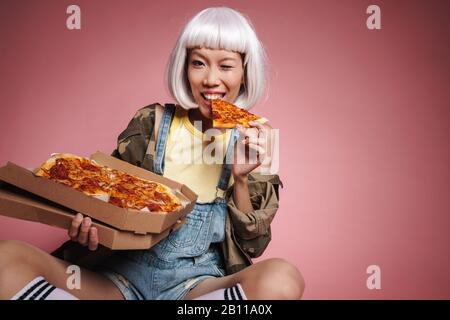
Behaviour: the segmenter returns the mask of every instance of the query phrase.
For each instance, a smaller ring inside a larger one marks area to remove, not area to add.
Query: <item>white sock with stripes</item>
[[[196,298],[193,300],[247,300],[247,298],[243,290],[243,289],[239,283],[236,284],[236,285],[230,288],[220,289],[217,290]]]
[[[79,299],[67,292],[56,287],[49,283],[41,276],[39,276],[30,282],[13,297],[12,296],[11,300],[77,300]]]

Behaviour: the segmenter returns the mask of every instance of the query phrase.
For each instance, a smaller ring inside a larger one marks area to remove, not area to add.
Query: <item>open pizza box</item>
[[[61,227],[67,228],[74,214],[79,212],[92,218],[95,224],[99,225],[99,242],[104,245],[113,249],[136,249],[147,248],[155,244],[156,237],[160,240],[178,225],[193,208],[197,199],[197,195],[185,185],[181,184],[100,152],[96,152],[90,158],[98,163],[130,174],[145,179],[161,183],[172,189],[183,204],[182,208],[174,212],[146,212],[122,208],[96,198],[84,194],[72,188],[48,179],[36,176],[33,172],[10,162],[0,168],[0,180],[4,182],[0,186],[0,214],[27,220],[36,221]],[[140,244],[120,244],[128,241],[117,240],[132,236],[141,240]],[[113,240],[107,240],[108,236]]]
[[[25,220],[38,222],[68,230],[74,216],[77,212],[37,196],[13,186],[5,183],[0,183],[0,215],[2,215]],[[94,220],[92,226],[96,227],[98,232],[99,243],[110,249],[117,250],[140,249],[147,249],[151,247],[167,236],[171,232],[175,231],[182,225],[182,221],[180,220],[159,234],[137,234],[127,231],[120,231],[105,224]]]

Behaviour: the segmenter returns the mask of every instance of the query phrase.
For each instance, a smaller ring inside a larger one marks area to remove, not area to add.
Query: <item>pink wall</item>
[[[293,262],[303,273],[307,283],[305,299],[384,299],[450,298],[450,223],[449,70],[449,1],[443,1],[178,1],[23,1],[8,0],[0,2],[0,164],[10,160],[28,167],[36,166],[52,152],[71,152],[85,156],[99,149],[108,152],[114,147],[116,137],[137,108],[152,102],[167,102],[168,96],[163,80],[165,64],[178,32],[192,15],[207,6],[226,5],[238,9],[250,17],[267,49],[271,65],[271,84],[269,98],[253,110],[270,119],[273,126],[281,130],[281,176],[285,185],[281,195],[281,208],[273,225],[273,241],[263,257],[282,257]],[[22,239],[50,251],[66,238],[64,231],[41,225],[0,217],[0,239]],[[75,2],[82,10],[82,31],[70,31],[65,28],[66,7]],[[371,31],[365,27],[366,7],[377,3],[382,9],[382,29]],[[366,286],[366,268],[373,263],[381,268],[381,290],[369,290]]]

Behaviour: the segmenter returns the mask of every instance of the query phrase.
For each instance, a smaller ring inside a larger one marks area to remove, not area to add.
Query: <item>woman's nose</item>
[[[203,85],[208,86],[216,86],[220,84],[220,80],[218,75],[216,71],[211,69],[205,74],[205,76],[203,81]]]

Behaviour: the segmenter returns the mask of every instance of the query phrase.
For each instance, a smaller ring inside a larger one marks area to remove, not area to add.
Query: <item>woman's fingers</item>
[[[77,214],[72,220],[71,226],[70,227],[68,231],[68,234],[72,241],[77,241],[78,237],[79,228],[83,220],[83,216],[81,213],[77,213]]]
[[[89,242],[88,246],[89,250],[94,251],[97,249],[98,245],[98,239],[97,228],[93,227],[92,226],[89,230]]]
[[[247,140],[243,140],[239,141],[239,146],[237,149],[237,163],[239,164],[252,163],[256,163],[261,162],[266,153],[266,151],[264,147],[256,143],[252,143]]]
[[[252,143],[248,143],[247,146],[248,146],[250,150],[251,149],[257,152],[259,156],[260,155],[264,155],[265,153],[265,149],[261,146],[257,144]]]
[[[74,241],[79,242],[81,245],[90,247],[88,248],[93,251],[97,249],[98,245],[98,235],[96,227],[91,227],[92,223],[91,218],[87,217],[84,218],[81,213],[77,213],[73,219],[70,227],[68,231],[69,236],[73,242]]]
[[[268,132],[269,132],[267,127],[260,123],[256,121],[252,121],[248,123],[251,127],[252,128],[257,128],[258,130],[258,136],[265,139],[267,136]]]
[[[267,130],[266,129],[263,124],[259,123],[261,122],[254,121],[250,121],[249,124],[251,127],[255,127],[263,131]]]
[[[245,136],[261,138],[265,139],[267,136],[268,132],[268,128],[258,122],[252,121],[250,122],[249,123],[250,127],[246,128],[241,125],[236,126],[240,134],[240,136]]]
[[[244,138],[246,135],[246,128],[242,127],[244,126],[238,125],[236,127],[239,133],[239,138]]]
[[[266,139],[262,138],[259,138],[254,141],[249,140],[251,139],[245,138],[241,141],[245,144],[247,144],[251,143],[256,144],[263,147],[264,148],[266,144]]]
[[[91,219],[89,217],[85,217],[87,218],[84,218],[81,224],[81,225],[78,236],[78,241],[81,245],[86,246],[88,245],[88,242],[89,230],[92,223]]]
[[[251,143],[247,145],[249,149],[248,154],[249,163],[262,163],[264,159],[266,152],[264,148],[256,144],[253,144]]]
[[[253,142],[259,139],[260,133],[259,129],[254,127],[246,128],[240,125],[238,125],[237,128],[239,133],[239,137],[242,139],[246,138]]]

